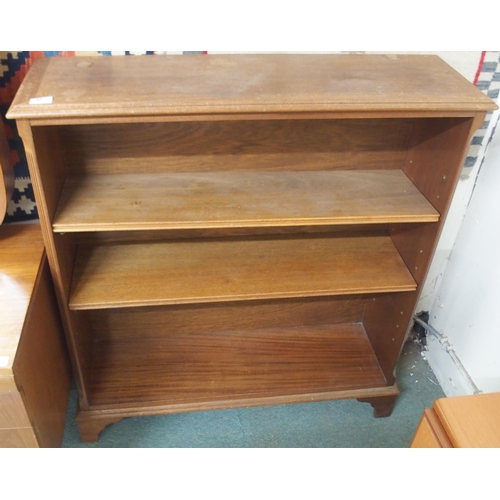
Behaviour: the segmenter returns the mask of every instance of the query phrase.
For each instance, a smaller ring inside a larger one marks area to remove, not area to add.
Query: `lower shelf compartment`
[[[95,343],[92,381],[89,400],[91,409],[109,409],[172,405],[176,411],[190,411],[195,404],[198,410],[215,408],[224,400],[226,407],[242,405],[240,400],[267,399],[268,404],[290,402],[329,399],[315,395],[340,391],[352,391],[386,386],[386,381],[361,323],[342,324],[202,334],[173,334],[155,338],[150,337],[134,340],[100,340]]]

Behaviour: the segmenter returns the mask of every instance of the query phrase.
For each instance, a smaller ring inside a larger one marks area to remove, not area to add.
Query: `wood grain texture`
[[[57,129],[53,127],[47,127],[33,128],[23,120],[18,126],[19,132],[23,140],[23,144],[25,148],[31,176],[37,180],[34,189],[37,202],[37,207],[40,213],[45,215],[41,219],[42,230],[44,230],[44,223],[45,219],[51,220],[55,212],[65,178],[65,171],[62,153],[63,149]]]
[[[69,395],[71,376],[68,353],[47,261],[44,257],[37,280],[30,307],[28,311],[22,336],[19,343],[18,350],[13,369],[16,375],[16,380],[28,408],[32,425],[40,447],[60,447],[62,443]]]
[[[234,408],[246,408],[260,406],[336,400],[356,398],[361,396],[370,397],[370,399],[398,396],[399,391],[396,385],[387,386],[314,393],[300,393],[258,397],[236,398],[184,403],[171,403],[159,402],[151,404],[136,403],[117,405],[108,405],[87,410],[78,410],[76,418],[82,441],[98,441],[99,432],[109,425],[127,417],[139,417],[149,415],[170,414],[182,412],[188,412]]]
[[[403,170],[421,192],[444,218],[450,206],[453,192],[458,181],[468,148],[471,129],[478,124],[473,118],[448,118],[439,120],[429,119],[416,121],[405,160]]]
[[[53,223],[54,230],[62,232],[75,231],[118,231],[152,229],[185,229],[329,225],[404,222],[430,222],[438,220],[439,215],[402,172],[398,170],[375,170],[371,171],[340,171],[259,173],[247,172],[104,175],[69,178],[66,182]]]
[[[32,128],[30,122],[26,120],[17,120],[17,128],[23,141],[40,217],[40,226],[64,329],[76,379],[81,404],[86,405],[86,383],[89,366],[87,332],[82,328],[77,319],[73,319],[67,308],[68,297],[75,252],[75,247],[71,235],[63,236],[52,232],[52,218],[55,212],[64,180],[65,172],[62,161],[62,146],[59,140],[59,135],[56,128]]]
[[[141,230],[135,231],[104,231],[69,233],[64,233],[62,237],[75,236],[77,246],[86,247],[101,246],[99,245],[145,242],[149,243],[156,242],[164,242],[191,239],[189,240],[226,238],[283,237],[293,237],[308,236],[317,237],[322,235],[329,237],[336,235],[345,236],[350,233],[357,234],[386,234],[389,226],[385,224],[354,224],[349,226],[343,225],[282,226],[278,227],[254,227],[232,228],[198,229]]]
[[[452,448],[453,446],[435,412],[433,409],[426,409],[418,426],[414,436],[410,444],[410,448]]]
[[[128,244],[81,248],[77,257],[69,306],[73,309],[86,309],[171,304],[288,298],[415,290],[415,283],[388,237],[381,235],[362,236],[350,234],[346,236],[323,237],[296,237],[206,240]]]
[[[50,58],[38,60],[33,65],[35,70],[27,75],[7,115],[8,119],[73,117],[195,114],[352,111],[412,111],[425,110],[476,111],[494,109],[492,101],[436,56],[386,55],[351,55],[282,54],[278,55],[236,55],[129,57],[98,58]],[[30,97],[53,96],[53,103],[46,105],[29,105]]]
[[[0,429],[3,429],[0,441],[3,445],[16,447],[27,446],[53,447],[61,445],[67,408],[70,380],[69,364],[51,278],[44,252],[44,247],[39,224],[4,226],[0,227],[0,356],[8,361],[0,370]]]
[[[326,120],[286,119],[286,115],[281,120],[197,121],[174,123],[126,123],[57,127],[61,142],[64,146],[66,168],[70,174],[145,173],[230,171],[281,171],[373,168],[386,169],[401,168],[414,120],[403,119],[395,120]]]
[[[112,415],[114,414],[109,415],[101,411],[95,412],[91,410],[79,410],[76,417],[81,441],[86,443],[89,442],[97,442],[99,439],[99,434],[104,428],[121,420],[124,418],[124,414]]]
[[[470,136],[487,110],[497,109],[495,103],[435,56],[283,55],[173,57],[49,58],[35,62],[7,116],[15,118],[24,141],[42,221],[42,229],[72,355],[80,397],[78,419],[84,439],[95,439],[101,427],[127,416],[355,397],[371,403],[379,416],[389,414],[397,394],[394,370],[440,228],[449,206]],[[31,105],[30,97],[53,95],[52,105]],[[403,190],[414,202],[397,195]]]
[[[385,294],[374,297],[367,301],[363,322],[367,335],[388,383],[394,383],[396,379],[395,368],[406,338],[409,327],[413,324],[412,319],[419,294],[418,287],[415,291],[404,293]]]
[[[5,376],[0,376],[0,393],[16,392],[17,391],[17,387],[13,375],[3,375]]]
[[[388,417],[391,415],[399,393],[388,396],[372,398],[371,397],[357,398],[359,402],[368,403],[372,406],[374,418],[379,418]]]
[[[491,393],[467,396],[444,398],[436,400],[433,407],[450,440],[455,448],[500,448],[500,421],[499,417],[500,407],[500,393]]]
[[[441,215],[438,222],[427,224],[390,224],[388,232],[392,241],[420,289],[426,278],[462,166],[468,145],[468,139],[474,119],[448,119],[417,120],[411,137],[403,171],[409,176],[418,188]],[[367,303],[364,325],[388,382],[395,380],[394,370],[417,304],[419,292],[407,294],[381,297]]]
[[[105,117],[70,117],[44,118],[30,121],[33,127],[57,126],[58,127],[88,125],[117,125],[125,123],[129,124],[160,123],[213,122],[228,122],[237,123],[241,121],[259,122],[282,120],[327,120],[398,119],[413,119],[446,118],[454,117],[459,118],[468,117],[473,118],[477,117],[477,111],[444,111],[440,110],[430,111],[413,111],[409,112],[385,110],[375,112],[366,110],[364,111],[307,112],[254,113],[232,114],[212,114],[162,115],[117,117],[113,116]]]
[[[112,342],[102,341],[95,344],[91,405],[126,404],[141,402],[191,403],[224,399],[321,392],[369,387],[384,386],[385,381],[369,343],[360,324],[346,324],[269,330],[173,335],[158,339]]]
[[[17,391],[13,393],[8,393],[0,394],[0,429],[31,427],[30,419],[26,411],[24,402],[21,396]]]
[[[439,235],[442,229],[442,220],[445,218],[440,218],[439,222],[428,224],[404,224],[390,225],[387,232],[415,280],[420,286],[424,283],[434,254]]]
[[[258,329],[345,323],[358,323],[362,320],[365,308],[366,298],[362,296],[341,296],[286,300],[184,305],[178,306],[163,306],[93,310],[88,311],[95,340],[115,340],[120,341],[151,337],[158,339],[166,335],[179,334],[220,332],[234,330],[254,330]]]
[[[26,428],[0,429],[0,448],[39,448],[36,437],[32,428],[28,427]]]
[[[6,376],[12,375],[12,368],[23,329],[26,316],[35,284],[44,249],[40,226],[36,224],[29,224],[21,226],[5,225],[0,227],[0,356],[8,360],[0,368],[0,376]]]
[[[63,305],[67,302],[67,293],[69,286],[68,268],[64,264],[71,258],[67,247],[62,253],[54,241],[54,236],[52,232],[51,221],[57,206],[64,180],[64,169],[62,169],[60,148],[57,139],[58,135],[54,129],[32,129],[29,122],[25,120],[19,120],[16,125],[23,142],[37,204],[37,208],[40,218],[40,226],[46,251],[63,317],[63,321],[67,320]]]

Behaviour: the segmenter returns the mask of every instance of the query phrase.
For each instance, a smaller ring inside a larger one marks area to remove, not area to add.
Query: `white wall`
[[[441,235],[427,278],[422,290],[417,309],[419,311],[427,311],[431,310],[436,299],[454,245],[468,207],[485,151],[494,126],[494,119],[492,119],[487,130],[481,131],[484,136],[483,145],[471,146],[470,156],[477,156],[478,160],[473,167],[464,169],[457,186],[444,228]],[[465,77],[468,81],[473,82],[481,56],[481,52],[433,52]],[[491,57],[492,61],[497,57],[495,53],[487,52],[486,63]]]
[[[473,193],[435,300],[431,309],[430,323],[438,332],[447,337],[468,373],[478,388],[484,392],[500,392],[500,124],[494,134],[478,176]],[[472,394],[472,389],[463,376],[449,360],[449,356],[437,341],[430,339],[428,359],[447,395]],[[495,112],[492,120],[498,123],[499,113]]]

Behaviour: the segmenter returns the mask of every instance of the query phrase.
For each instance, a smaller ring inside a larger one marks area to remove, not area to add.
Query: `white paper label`
[[[29,104],[52,104],[53,100],[53,96],[45,96],[41,97],[38,97],[32,98],[29,100]]]
[[[0,367],[7,367],[9,363],[9,356],[0,356]]]

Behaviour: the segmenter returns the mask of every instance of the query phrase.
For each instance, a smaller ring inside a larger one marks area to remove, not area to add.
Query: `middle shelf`
[[[416,283],[389,237],[381,232],[367,233],[353,231],[331,235],[257,236],[241,238],[201,238],[182,240],[104,244],[78,247],[70,296],[69,307],[74,310],[250,300],[411,291],[416,290]]]

